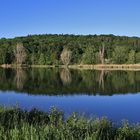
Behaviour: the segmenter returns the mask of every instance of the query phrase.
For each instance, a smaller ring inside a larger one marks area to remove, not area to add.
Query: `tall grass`
[[[30,110],[32,111],[21,110],[17,108],[13,108],[15,109],[3,109],[3,111],[0,111],[0,140],[139,140],[140,138],[140,125],[129,125],[128,122],[123,122],[121,126],[117,126],[110,121],[105,118],[88,119],[84,117],[80,117],[75,113],[74,113],[66,119],[64,119],[63,114],[63,113],[55,108],[50,109],[49,113],[42,112],[36,109]]]

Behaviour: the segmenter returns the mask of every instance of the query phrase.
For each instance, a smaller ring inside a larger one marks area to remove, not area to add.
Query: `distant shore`
[[[140,64],[104,64],[88,65],[67,65],[69,66],[61,65],[16,65],[2,64],[4,65],[0,65],[0,67],[5,68],[15,68],[19,67],[17,68],[21,67],[25,68],[29,67],[36,68],[56,68],[54,67],[63,68],[78,69],[93,70],[135,70],[140,71]]]

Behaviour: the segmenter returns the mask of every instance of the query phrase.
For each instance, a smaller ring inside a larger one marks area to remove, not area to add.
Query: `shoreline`
[[[140,64],[97,64],[95,65],[70,65],[69,68],[76,69],[92,70],[129,70],[132,71],[130,70],[135,71],[140,71]]]
[[[56,67],[61,68],[67,68],[74,69],[89,70],[127,70],[136,71],[140,71],[140,64],[104,64],[88,65],[67,65],[69,66],[61,65],[18,65],[6,64],[2,64],[4,65],[0,65],[1,68],[58,68]]]

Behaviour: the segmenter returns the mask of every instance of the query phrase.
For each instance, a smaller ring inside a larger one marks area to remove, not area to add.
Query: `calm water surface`
[[[84,114],[89,117],[92,116],[96,116],[100,117],[105,116],[114,121],[121,121],[122,119],[126,119],[130,122],[140,122],[140,72],[132,71],[102,71],[80,70],[58,69],[37,69],[0,69],[0,105],[5,106],[15,106],[17,105],[21,108],[26,109],[30,109],[35,107],[44,111],[48,111],[51,106],[55,106],[64,112],[66,116],[72,113],[72,112],[76,112],[80,114]]]

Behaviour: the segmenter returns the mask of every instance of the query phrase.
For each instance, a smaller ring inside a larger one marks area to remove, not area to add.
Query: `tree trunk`
[[[102,43],[102,47],[100,48],[99,53],[101,64],[104,64],[104,55],[105,49],[105,45],[106,44]]]

